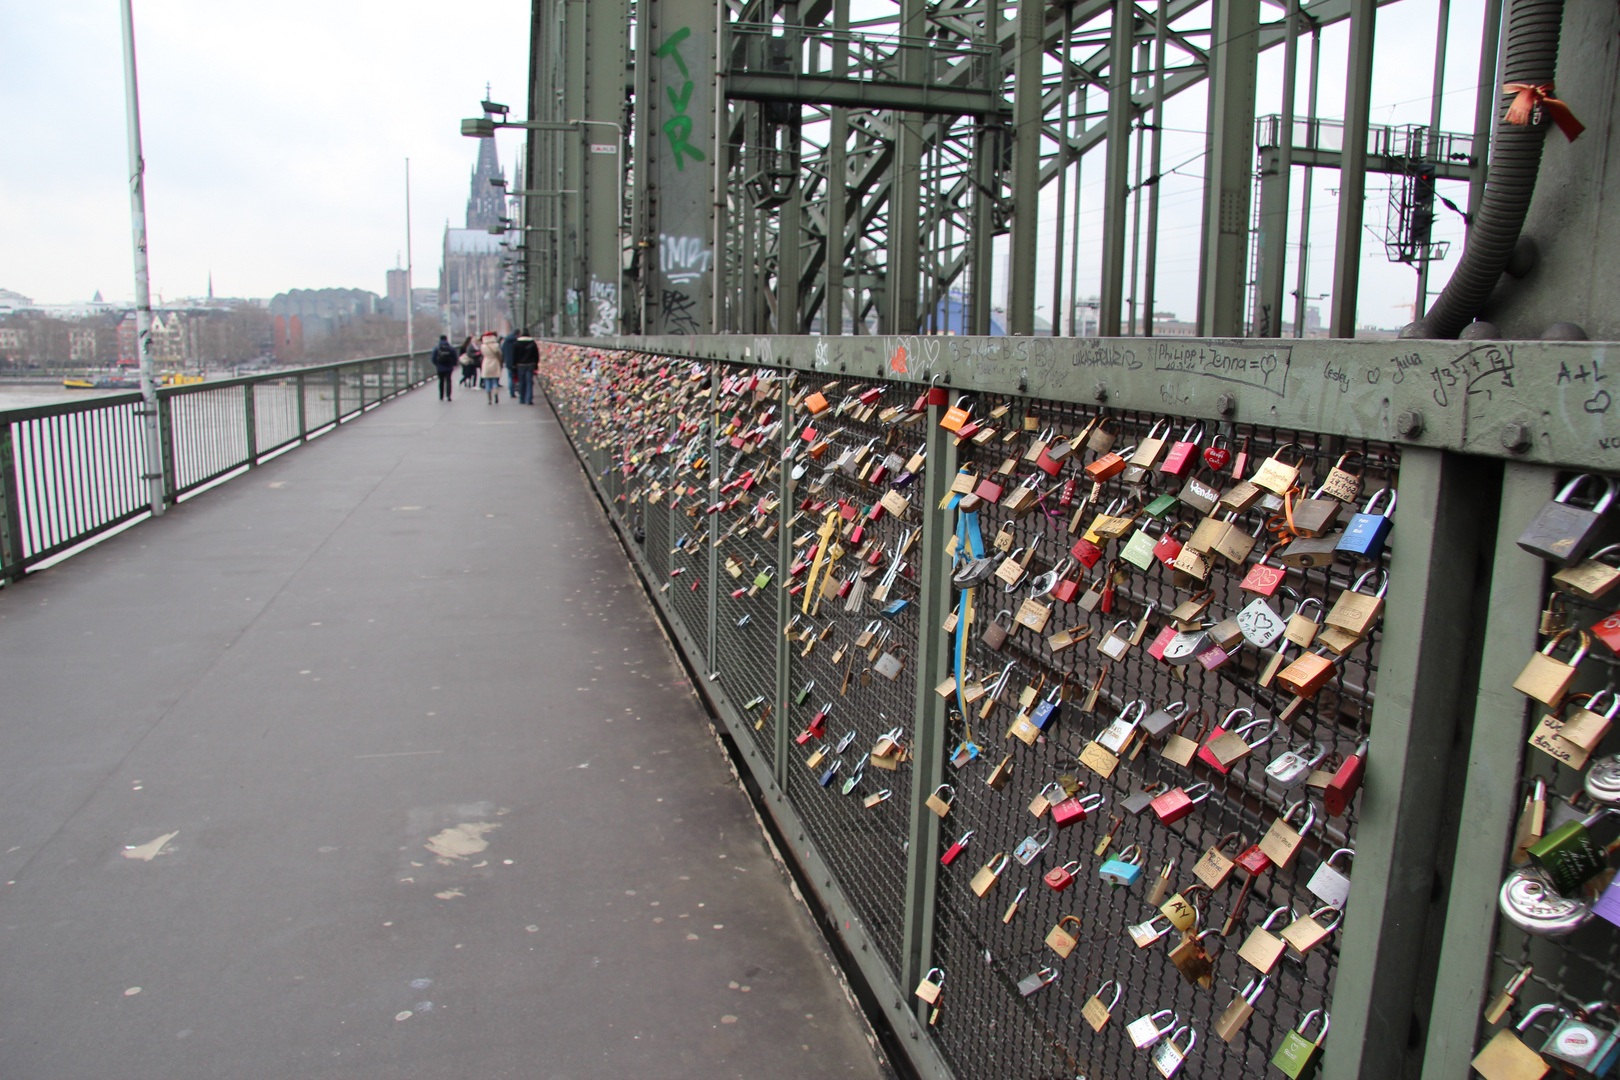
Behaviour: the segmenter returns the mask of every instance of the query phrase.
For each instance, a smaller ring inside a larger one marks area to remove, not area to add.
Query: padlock
[[[1254,1011],[1255,1006],[1268,985],[1270,976],[1263,976],[1257,980],[1252,979],[1219,1016],[1213,1025],[1215,1033],[1229,1044],[1241,1033]]]
[[[1519,1036],[1527,1032],[1540,1017],[1548,1013],[1563,1014],[1563,1010],[1553,1004],[1542,1004],[1531,1008],[1515,1028],[1501,1028],[1471,1062],[1472,1066],[1485,1080],[1539,1080],[1551,1069],[1545,1059],[1527,1046]]]
[[[1155,550],[1159,539],[1148,531],[1148,524],[1137,529],[1119,551],[1119,558],[1145,572],[1149,571],[1155,563]]]
[[[1335,850],[1319,866],[1307,883],[1307,890],[1333,908],[1343,910],[1347,901],[1352,879],[1331,865],[1341,856],[1354,856],[1353,848],[1346,847]]]
[[[1097,736],[1096,742],[1116,755],[1123,754],[1130,742],[1134,737],[1139,723],[1146,710],[1146,703],[1139,698],[1126,704],[1118,715],[1102,733]]]
[[[1238,956],[1263,975],[1269,973],[1286,950],[1286,942],[1271,931],[1273,926],[1282,916],[1294,917],[1291,909],[1285,905],[1270,912],[1262,923],[1251,931],[1238,951]]]
[[[1580,887],[1608,867],[1606,848],[1593,839],[1589,831],[1593,824],[1612,813],[1604,807],[1582,819],[1569,821],[1557,826],[1526,849],[1533,863],[1540,868],[1555,890],[1566,896],[1578,893]]]
[[[1215,646],[1207,631],[1198,630],[1193,632],[1178,631],[1174,637],[1164,645],[1162,661],[1171,666],[1185,666],[1193,662],[1201,655]]]
[[[1266,774],[1271,781],[1286,789],[1302,785],[1311,772],[1327,757],[1327,748],[1319,742],[1311,742],[1299,750],[1287,749],[1267,766]]]
[[[1156,738],[1162,735],[1173,726],[1179,723],[1186,717],[1189,706],[1186,701],[1177,701],[1166,705],[1146,715],[1140,723],[1140,730],[1149,737]]]
[[[1105,796],[1098,791],[1082,797],[1072,796],[1051,806],[1051,818],[1054,826],[1060,830],[1074,824],[1085,821],[1090,813],[1094,812],[1105,802]]]
[[[1545,753],[1557,761],[1577,771],[1585,767],[1591,751],[1566,736],[1573,726],[1577,734],[1588,737],[1595,731],[1600,740],[1612,718],[1590,712],[1585,708],[1578,708],[1567,722],[1550,713],[1543,715],[1527,740],[1529,745]],[[1602,694],[1589,695],[1588,705]]]
[[[1034,834],[1025,838],[1015,847],[1013,855],[1022,865],[1028,865],[1049,845],[1053,831],[1048,828],[1043,828]]]
[[[1268,549],[1254,565],[1250,567],[1240,583],[1240,589],[1262,596],[1268,597],[1273,595],[1286,577],[1286,570],[1280,567],[1271,567],[1266,565],[1266,561],[1282,546],[1279,542]]]
[[[998,853],[989,860],[974,876],[970,882],[970,887],[976,894],[982,898],[994,887],[1007,866],[1009,859],[1005,853]]]
[[[1154,799],[1151,805],[1156,817],[1164,824],[1172,824],[1188,816],[1196,804],[1204,801],[1209,796],[1211,788],[1207,781],[1194,784],[1189,788],[1176,787]],[[1194,795],[1201,787],[1202,791]]]
[[[1096,991],[1084,1004],[1081,1011],[1082,1017],[1095,1032],[1100,1032],[1110,1019],[1112,1011],[1118,1004],[1121,992],[1118,980],[1110,979],[1101,984]],[[1102,996],[1110,987],[1114,987],[1112,997],[1106,1005],[1102,1002]]]
[[[1397,497],[1396,489],[1385,487],[1374,493],[1370,498],[1363,511],[1353,516],[1337,543],[1337,550],[1375,562],[1382,555],[1386,540],[1393,526],[1392,515],[1395,509]],[[1389,504],[1387,510],[1375,513],[1375,507],[1382,495],[1389,495]]]
[[[1010,632],[1000,621],[1002,616],[1007,616],[1010,623],[1012,614],[1010,609],[1002,609],[995,617],[990,620],[981,636],[981,641],[985,646],[993,651],[998,652],[1004,647]]]
[[[1197,452],[1203,436],[1203,426],[1201,422],[1196,422],[1185,431],[1181,439],[1173,444],[1158,469],[1163,473],[1180,477],[1185,476],[1198,457]]]
[[[1201,920],[1200,900],[1192,899],[1200,893],[1206,894],[1204,900],[1212,892],[1207,886],[1200,884],[1179,892],[1160,903],[1159,910],[1170,921],[1174,928],[1187,934],[1195,930]]]
[[[1126,655],[1131,646],[1128,632],[1123,634],[1120,628],[1130,626],[1131,620],[1127,619],[1121,619],[1115,623],[1097,645],[1098,651],[1111,660],[1120,660]]]
[[[1226,845],[1238,839],[1238,833],[1231,832],[1217,840],[1199,859],[1193,866],[1193,876],[1212,889],[1219,888],[1225,881],[1237,864],[1225,851]]]
[[[941,865],[948,866],[953,862],[968,845],[969,841],[975,830],[970,829],[966,832],[956,841],[951,844],[942,855],[940,861]]]
[[[1287,1032],[1271,1060],[1273,1065],[1292,1080],[1308,1080],[1313,1076],[1320,1061],[1322,1045],[1330,1026],[1330,1015],[1323,1009],[1314,1009],[1304,1014],[1295,1028]],[[1313,1042],[1306,1034],[1313,1020],[1318,1016],[1321,1020],[1321,1029]]]
[[[1126,1032],[1137,1050],[1147,1050],[1177,1028],[1180,1016],[1170,1009],[1163,1009],[1131,1021],[1126,1027]],[[1160,1026],[1161,1018],[1168,1018],[1168,1022]]]
[[[903,668],[904,649],[897,652],[885,651],[873,665],[873,670],[891,681],[895,681]]]
[[[1341,764],[1323,791],[1324,805],[1329,817],[1338,817],[1343,815],[1361,784],[1365,768],[1368,744],[1364,739],[1355,752]]]
[[[1620,569],[1602,561],[1620,554],[1620,544],[1612,544],[1592,554],[1578,564],[1564,568],[1553,574],[1552,581],[1556,587],[1586,600],[1598,600],[1608,593],[1620,579]]]
[[[1587,771],[1583,781],[1583,786],[1586,794],[1601,806],[1612,808],[1620,807],[1620,755],[1611,755],[1597,760]]]
[[[1092,481],[1100,483],[1109,480],[1123,472],[1127,463],[1125,455],[1135,452],[1134,446],[1119,452],[1108,451],[1083,467],[1083,471]]]
[[[1325,905],[1308,914],[1297,918],[1279,935],[1301,955],[1306,954],[1327,938],[1342,920],[1342,912],[1337,906]],[[1325,917],[1328,921],[1323,923]]]
[[[863,800],[863,806],[867,809],[871,809],[892,797],[892,791],[888,789],[883,789],[879,791],[866,796]]]
[[[1298,465],[1290,465],[1282,460],[1283,452],[1296,445],[1290,442],[1283,445],[1261,463],[1251,479],[1254,484],[1280,496],[1297,482],[1299,471]]]
[[[1284,634],[1287,625],[1263,598],[1256,598],[1234,617],[1244,639],[1257,648],[1268,648]]]
[[[1029,722],[1036,728],[1044,733],[1059,718],[1062,704],[1061,697],[1062,686],[1054,687],[1046,699],[1038,703],[1029,717]]]
[[[941,968],[933,967],[926,972],[915,991],[915,996],[932,1005],[937,1005],[941,996],[945,979],[945,974]]]
[[[841,787],[841,793],[845,795],[851,794],[860,784],[864,778],[864,768],[845,779]]]
[[[925,805],[939,817],[943,819],[948,813],[955,796],[955,788],[949,784],[940,784],[925,801]],[[949,796],[945,798],[940,797],[942,792],[949,792]]]
[[[1135,884],[1141,878],[1144,855],[1140,845],[1133,845],[1112,859],[1107,860],[1098,870],[1099,877],[1113,885],[1128,887]]]
[[[1254,718],[1252,710],[1245,708],[1234,708],[1213,731],[1209,739],[1198,752],[1198,758],[1222,775],[1228,774],[1232,767],[1258,747],[1269,741],[1275,730],[1274,721]],[[1230,730],[1226,727],[1239,714],[1249,717],[1249,722]],[[1257,729],[1261,732],[1250,742],[1246,737]]]
[[[1126,931],[1138,948],[1147,948],[1159,940],[1173,928],[1168,918],[1161,915],[1154,915],[1147,922],[1128,926]],[[1162,921],[1164,928],[1159,928],[1157,924]]]
[[[1327,625],[1339,627],[1357,638],[1363,637],[1370,631],[1382,610],[1384,595],[1388,587],[1387,574],[1375,568],[1361,575],[1350,588],[1342,591],[1324,620]],[[1377,593],[1370,595],[1362,592],[1361,588],[1375,573],[1381,575],[1381,580]]]
[[[1129,456],[1128,464],[1145,469],[1151,469],[1157,464],[1165,451],[1170,430],[1170,420],[1161,418],[1153,424],[1147,435],[1139,441],[1134,453]]]
[[[1018,980],[1018,992],[1026,997],[1045,987],[1050,986],[1057,981],[1057,972],[1049,968],[1042,968],[1033,975],[1027,975],[1023,978]]]
[[[1205,948],[1204,939],[1217,934],[1219,929],[1212,927],[1201,932],[1184,931],[1169,953],[1170,960],[1189,985],[1201,985],[1207,988],[1213,985],[1214,956],[1219,954],[1223,941],[1217,936],[1214,942],[1216,953],[1212,955]]]
[[[1285,566],[1297,569],[1309,569],[1327,566],[1336,561],[1339,541],[1342,536],[1341,532],[1332,532],[1318,537],[1301,536],[1290,541],[1280,554],[1279,559]]]
[[[1153,782],[1144,787],[1137,790],[1121,801],[1121,806],[1125,811],[1133,816],[1139,816],[1151,807],[1154,799],[1159,798],[1169,787],[1165,782]]]
[[[986,778],[986,784],[995,790],[1002,790],[1011,777],[1013,770],[1013,754],[1007,753]]]
[[[1337,522],[1344,505],[1338,498],[1331,496],[1324,497],[1327,485],[1323,483],[1309,498],[1294,502],[1291,493],[1286,497],[1287,519],[1292,530],[1301,537],[1318,538],[1329,532]]]
[[[843,763],[841,759],[834,761],[830,767],[820,776],[818,780],[819,786],[825,788],[829,786],[840,770]]]
[[[1553,708],[1560,704],[1577,672],[1577,667],[1588,651],[1590,639],[1585,631],[1577,631],[1572,628],[1554,636],[1538,653],[1533,653],[1527,665],[1513,683],[1515,689]],[[1561,642],[1572,633],[1578,634],[1578,647],[1569,662],[1559,661],[1552,654]]]
[[[1198,715],[1203,722],[1197,732],[1195,738],[1188,738],[1181,733],[1192,715],[1185,716],[1174,732],[1167,737],[1161,750],[1161,757],[1183,767],[1188,767],[1201,746],[1201,741],[1210,726],[1207,717],[1201,709]]]
[[[1498,900],[1501,914],[1521,930],[1535,936],[1554,938],[1567,936],[1585,924],[1593,914],[1593,903],[1582,898],[1574,898],[1560,895],[1538,867],[1524,867],[1510,873],[1500,890]]]
[[[1605,1077],[1611,1072],[1616,1056],[1617,1032],[1603,1028],[1595,1021],[1599,1012],[1609,1007],[1602,1001],[1587,1003],[1576,1016],[1563,1015],[1539,1051],[1545,1059],[1563,1064],[1566,1071],[1577,1071],[1576,1075],[1591,1077]]]
[[[1062,958],[1067,959],[1078,944],[1077,934],[1080,927],[1080,920],[1074,915],[1066,915],[1061,917],[1045,938],[1046,944]],[[1064,928],[1067,922],[1074,922],[1075,931],[1072,933]]]
[[[1615,496],[1615,486],[1612,480],[1604,478],[1605,491],[1591,510],[1571,505],[1569,500],[1586,480],[1594,479],[1591,474],[1580,474],[1567,483],[1553,500],[1544,505],[1517,541],[1521,548],[1562,568],[1573,566],[1581,561],[1597,537],[1599,522]]]
[[[1144,513],[1156,520],[1164,520],[1179,504],[1179,500],[1176,495],[1166,492],[1158,495],[1148,502],[1144,508]]]
[[[1284,869],[1289,865],[1302,842],[1304,836],[1308,834],[1315,822],[1315,810],[1307,800],[1300,800],[1289,805],[1281,816],[1274,821],[1257,846],[1273,864]],[[1301,811],[1305,812],[1304,820],[1297,830],[1292,825],[1293,818]]]
[[[1485,1024],[1493,1025],[1500,1021],[1534,971],[1533,965],[1526,965],[1511,978],[1483,1013]]]
[[[1076,859],[1047,871],[1043,876],[1043,880],[1054,892],[1062,892],[1073,884],[1075,874],[1080,868],[1080,863]]]
[[[1156,1071],[1166,1080],[1170,1080],[1191,1053],[1196,1044],[1196,1032],[1189,1026],[1183,1025],[1150,1050],[1150,1059]],[[1178,1046],[1177,1042],[1184,1035],[1186,1040],[1186,1046]]]
[[[1287,620],[1284,635],[1288,641],[1304,649],[1308,649],[1314,640],[1320,625],[1320,613],[1324,606],[1321,598],[1309,597],[1299,602]],[[1314,619],[1304,613],[1309,605],[1314,605],[1318,613]]]

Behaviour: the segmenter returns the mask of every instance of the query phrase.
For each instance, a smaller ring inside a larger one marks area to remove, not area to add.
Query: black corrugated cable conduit
[[[1544,109],[1536,109],[1529,125],[1497,124],[1482,204],[1468,232],[1465,248],[1453,276],[1423,318],[1403,329],[1401,337],[1453,339],[1480,313],[1506,268],[1520,234],[1534,189],[1547,130],[1553,124]],[[1514,0],[1508,17],[1501,75],[1503,84],[1522,83],[1540,86],[1554,82],[1564,0]],[[1513,95],[1504,95],[1498,106],[1503,111]]]

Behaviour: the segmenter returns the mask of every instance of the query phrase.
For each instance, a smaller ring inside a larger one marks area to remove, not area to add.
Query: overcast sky
[[[211,268],[217,296],[267,297],[293,287],[357,287],[384,293],[384,273],[405,250],[404,160],[410,156],[416,286],[435,286],[445,219],[461,225],[477,143],[458,134],[459,118],[476,114],[486,86],[520,115],[528,62],[528,0],[472,0],[468,2],[293,0],[249,4],[230,0],[134,0],[147,180],[153,298],[204,294]],[[0,284],[44,303],[87,299],[98,289],[111,301],[133,298],[119,0],[0,0]],[[522,136],[504,131],[500,137],[502,164],[510,170]]]
[[[135,0],[147,173],[153,296],[202,295],[211,269],[217,295],[263,297],[294,287],[357,287],[384,292],[384,274],[404,249],[403,159],[411,157],[416,285],[436,286],[442,228],[462,220],[476,144],[458,134],[458,119],[475,114],[486,82],[521,116],[528,61],[527,0],[473,0],[469,3],[282,0],[270,5],[220,0]],[[118,0],[0,0],[0,113],[5,150],[0,169],[0,284],[43,302],[133,297]],[[1204,96],[1198,87],[1167,108],[1166,170],[1179,165],[1163,186],[1159,306],[1190,318],[1195,306]],[[1437,0],[1407,0],[1380,8],[1373,119],[1379,124],[1427,121]],[[1415,275],[1386,261],[1381,240],[1388,197],[1386,177],[1370,176],[1368,187],[1360,317],[1363,322],[1394,327],[1406,321]],[[1471,128],[1481,0],[1453,0],[1445,128]],[[1310,295],[1330,291],[1337,174],[1318,170],[1313,216]],[[1100,245],[1102,160],[1100,149],[1084,163],[1079,294],[1094,294]],[[1320,114],[1342,116],[1346,23],[1324,33]],[[1055,191],[1044,196],[1039,303],[1049,310]],[[1275,111],[1280,100],[1281,48],[1262,59],[1259,112]],[[1460,222],[1441,209],[1436,236],[1461,240]],[[513,166],[521,135],[502,132],[502,165]],[[1435,268],[1436,291],[1461,251],[1454,243],[1450,260]],[[1308,51],[1300,49],[1300,107]],[[1466,190],[1451,185],[1449,195],[1465,202]]]

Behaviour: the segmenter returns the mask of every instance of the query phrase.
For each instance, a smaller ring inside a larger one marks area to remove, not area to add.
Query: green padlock
[[[1296,1028],[1287,1032],[1271,1063],[1292,1080],[1306,1080],[1314,1074],[1320,1062],[1322,1045],[1331,1022],[1326,1010],[1312,1010],[1305,1014]],[[1314,1042],[1304,1034],[1316,1016],[1321,1016],[1321,1030]]]
[[[774,567],[769,567],[760,572],[753,580],[753,585],[756,589],[765,587],[771,582]]]
[[[815,680],[811,679],[798,691],[795,697],[795,703],[801,705],[805,702],[815,685]]]
[[[1147,504],[1144,511],[1149,517],[1161,520],[1176,508],[1179,501],[1176,495],[1166,493],[1158,496]]]
[[[1576,895],[1581,886],[1608,867],[1605,849],[1592,838],[1588,829],[1609,812],[1606,808],[1579,820],[1569,821],[1548,833],[1527,850],[1535,864],[1545,872],[1556,891],[1566,896]]]
[[[1120,558],[1144,571],[1148,571],[1155,562],[1154,551],[1158,539],[1149,534],[1144,527],[1138,529],[1120,551]]]

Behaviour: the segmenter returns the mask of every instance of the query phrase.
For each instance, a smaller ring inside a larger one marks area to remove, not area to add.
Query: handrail
[[[149,513],[142,395],[132,391],[46,405],[0,410],[0,584],[15,580],[43,561]],[[432,369],[425,353],[378,356],[157,389],[164,501],[170,504],[333,427],[427,380]]]

